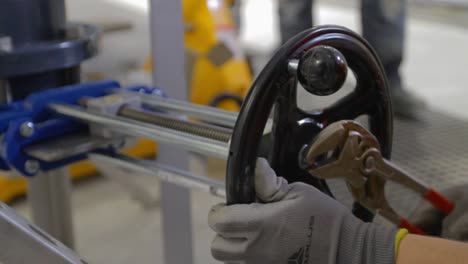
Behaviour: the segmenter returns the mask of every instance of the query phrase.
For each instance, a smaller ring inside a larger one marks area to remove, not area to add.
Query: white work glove
[[[217,234],[212,243],[211,251],[214,258],[221,261],[233,263],[260,264],[264,263],[273,264],[324,264],[328,263],[347,264],[394,264],[394,244],[396,229],[387,229],[375,224],[365,223],[353,216],[348,209],[335,200],[327,196],[312,186],[301,183],[294,183],[290,184],[283,178],[277,176],[265,159],[259,159],[256,166],[255,185],[256,192],[259,203],[234,205],[228,206],[222,204],[214,206],[209,214],[209,225]]]
[[[453,211],[447,216],[442,213],[426,202],[418,207],[411,217],[411,222],[425,231],[429,234],[440,236],[444,238],[468,242],[468,185],[460,185],[440,191],[444,196],[454,203],[455,207]]]

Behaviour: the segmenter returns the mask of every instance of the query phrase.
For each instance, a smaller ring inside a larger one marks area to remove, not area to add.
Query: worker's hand
[[[277,176],[265,159],[259,159],[256,166],[255,184],[256,192],[259,203],[226,206],[221,204],[213,207],[209,215],[209,225],[217,234],[212,244],[212,254],[215,259],[226,262],[237,263],[256,264],[260,263],[279,264],[293,263],[302,264],[328,264],[332,263],[345,264],[352,263],[394,264],[394,242],[396,230],[383,228],[374,224],[365,223],[355,217],[343,205],[322,193],[312,186],[301,183],[290,184],[283,178]]]
[[[455,204],[454,210],[447,216],[442,213],[430,205],[425,203],[419,206],[417,210],[412,214],[411,220],[414,224],[421,228],[429,234],[440,236],[444,238],[452,239],[462,241],[468,241],[468,185],[462,185],[454,187],[442,191],[441,193]]]

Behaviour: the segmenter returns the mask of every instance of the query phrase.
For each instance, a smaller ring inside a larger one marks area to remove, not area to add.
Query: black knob
[[[341,52],[334,48],[329,46],[316,46],[304,53],[299,61],[297,72],[297,76],[300,83],[306,90],[315,95],[324,96],[332,94],[339,90],[345,81],[347,74],[347,63],[345,58]]]

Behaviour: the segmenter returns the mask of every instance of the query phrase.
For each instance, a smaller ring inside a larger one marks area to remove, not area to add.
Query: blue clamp
[[[40,170],[45,171],[63,166],[85,158],[85,154],[80,154],[55,162],[48,162],[40,160],[30,156],[23,151],[25,147],[69,134],[86,131],[88,131],[88,125],[76,121],[70,118],[55,113],[49,110],[48,105],[52,103],[60,103],[74,105],[78,105],[78,100],[85,97],[98,97],[108,95],[115,89],[120,88],[120,84],[115,81],[100,81],[94,82],[62,87],[41,92],[31,95],[23,101],[14,103],[7,105],[0,106],[0,131],[3,135],[0,152],[0,168],[4,170],[14,169],[27,176],[32,176],[37,173],[26,167],[27,163],[34,163],[39,165]],[[25,133],[24,126],[29,123],[33,124],[32,128]]]
[[[167,98],[168,97],[166,93],[161,88],[157,87],[151,87],[144,85],[133,85],[125,88],[125,90],[126,90],[138,93],[153,95],[159,96],[165,98]]]

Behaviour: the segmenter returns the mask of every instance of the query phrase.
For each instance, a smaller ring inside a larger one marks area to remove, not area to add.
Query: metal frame
[[[33,222],[52,236],[60,241],[70,248],[74,249],[74,236],[72,216],[71,195],[71,181],[67,172],[68,166],[60,169],[39,174],[35,177],[28,179],[28,201],[32,209]]]
[[[182,17],[181,1],[165,0],[150,0],[150,25],[153,68],[153,84],[160,87],[164,87],[170,97],[181,100],[187,100],[187,86],[185,78],[184,27]],[[161,205],[163,230],[164,260],[165,264],[193,264],[192,231],[190,193],[188,189],[169,183],[161,182]],[[182,169],[188,169],[188,153],[173,146],[160,143],[158,158],[159,162]]]
[[[51,263],[64,264],[86,264],[77,254],[38,227],[28,222],[28,221],[6,205],[0,202],[0,255],[1,263],[28,263],[47,264]]]
[[[187,88],[184,71],[184,42],[183,37],[184,29],[182,17],[181,1],[155,0],[149,0],[150,11],[149,15],[153,64],[153,84],[165,88],[170,97],[181,100],[187,100]],[[32,207],[34,221],[47,232],[73,249],[74,242],[72,221],[70,180],[64,168],[56,171],[45,173],[29,180],[28,196]],[[190,191],[173,183],[161,182],[161,204],[163,229],[164,253],[165,264],[193,263]],[[174,166],[180,169],[188,169],[188,153],[171,145],[160,144],[158,160],[162,163]]]

